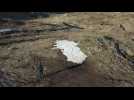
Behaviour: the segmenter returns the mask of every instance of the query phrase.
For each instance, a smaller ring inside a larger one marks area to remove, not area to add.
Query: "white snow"
[[[74,63],[81,64],[86,60],[87,56],[81,51],[79,47],[77,47],[78,44],[73,41],[63,40],[57,40],[56,42],[56,46],[55,44],[56,48],[60,49],[63,54],[67,57],[67,61],[70,61]]]

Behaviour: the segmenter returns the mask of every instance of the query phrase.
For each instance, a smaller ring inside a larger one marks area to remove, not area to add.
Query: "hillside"
[[[68,13],[63,13],[14,13],[0,13],[0,76],[0,86],[3,87],[15,86],[24,87],[43,87],[41,86],[50,87],[64,87],[62,86],[70,87],[74,86],[85,87],[105,87],[109,86],[114,87],[134,87],[134,27],[134,13],[122,12],[72,12]],[[87,58],[85,62],[79,65],[67,62],[65,57],[60,50],[53,48],[57,40],[67,40],[76,42],[83,53],[87,54]]]

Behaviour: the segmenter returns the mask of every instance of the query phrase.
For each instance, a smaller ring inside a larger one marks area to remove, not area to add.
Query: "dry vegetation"
[[[10,32],[0,32],[0,66],[1,74],[2,74],[9,78],[0,77],[0,84],[8,79],[8,83],[10,83],[10,78],[12,84],[7,85],[5,81],[1,86],[48,86],[111,86],[117,87],[122,86],[134,86],[134,27],[134,13],[121,12],[104,12],[73,12],[71,13],[53,14],[47,17],[40,17],[28,19],[23,21],[15,20],[1,20],[0,25],[1,29],[6,28],[14,28],[14,31]],[[63,39],[72,40],[79,43],[79,45],[84,53],[88,55],[88,58],[85,63],[75,68],[71,69],[66,69],[67,64],[62,61],[63,57],[58,55],[60,55],[59,51],[52,49],[55,41],[60,39],[61,40]],[[2,73],[8,73],[7,75]]]

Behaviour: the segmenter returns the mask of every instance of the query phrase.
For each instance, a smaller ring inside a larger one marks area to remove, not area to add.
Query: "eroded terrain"
[[[50,16],[43,16],[31,18],[23,20],[8,19],[0,20],[0,30],[1,28],[0,37],[0,75],[1,73],[0,82],[0,86],[31,86],[37,86],[35,87],[44,86],[50,87],[57,86],[65,86],[69,87],[74,86],[87,86],[91,87],[98,86],[96,87],[105,86],[111,86],[115,87],[124,86],[134,86],[134,27],[134,13],[120,12],[83,12],[71,12],[73,13],[48,14]],[[59,50],[53,48],[56,40],[65,40],[63,39],[78,42],[81,49],[88,57],[86,61],[82,64],[76,66],[72,68],[67,68],[73,64],[67,64],[64,57]],[[9,30],[2,30],[7,29]]]

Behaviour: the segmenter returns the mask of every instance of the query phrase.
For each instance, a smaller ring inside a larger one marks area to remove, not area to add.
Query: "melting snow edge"
[[[56,46],[55,44],[56,48],[60,49],[63,54],[67,57],[67,61],[70,61],[74,63],[81,64],[86,60],[87,56],[81,51],[79,47],[77,47],[78,44],[73,41],[63,40],[57,40],[56,42]]]

